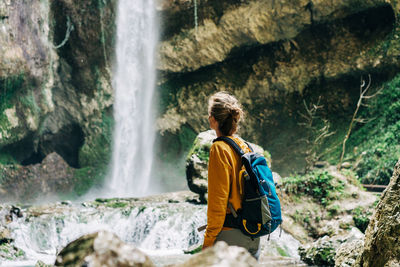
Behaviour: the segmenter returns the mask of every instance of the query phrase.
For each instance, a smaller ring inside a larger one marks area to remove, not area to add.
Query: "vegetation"
[[[10,154],[6,153],[0,152],[0,165],[5,165],[18,164],[18,163]]]
[[[339,180],[335,180],[333,176],[326,171],[314,171],[302,176],[300,175],[284,178],[283,183],[286,192],[295,194],[306,195],[311,196],[314,200],[320,202],[323,206],[327,206],[332,200],[337,199],[338,195],[342,194],[344,187],[344,182]]]
[[[365,233],[365,231],[370,221],[370,218],[372,214],[372,212],[363,208],[364,207],[357,207],[357,208],[353,210],[352,215],[353,213],[353,220],[355,225],[361,232]]]
[[[200,144],[199,140],[196,139],[193,145],[193,146],[188,154],[188,157],[191,157],[191,155],[196,154],[199,158],[201,160],[205,162],[208,162],[209,158],[209,155],[211,144],[207,144],[203,145]]]
[[[355,169],[362,183],[384,184],[388,184],[393,172],[394,165],[400,157],[400,74],[391,81],[385,84],[383,89],[380,95],[370,101],[369,108],[364,108],[361,112],[362,118],[375,118],[364,125],[360,125],[349,139],[348,143],[349,151],[353,151],[347,155],[347,160],[353,160],[355,163]]]
[[[25,76],[22,72],[21,74],[14,76],[9,77],[5,79],[0,79],[0,110],[2,111],[7,108],[14,96],[23,85],[24,84]]]
[[[100,187],[102,184],[105,177],[107,173],[107,168],[108,164],[103,166],[89,167],[80,168],[75,170],[74,175],[73,182],[74,186],[73,191],[71,195],[66,196],[66,200],[67,199],[75,198],[77,196],[82,196],[92,188]]]
[[[92,138],[86,138],[85,143],[82,147],[79,153],[79,163],[81,167],[80,169],[76,169],[74,173],[74,195],[80,196],[86,193],[91,187],[99,187],[103,184],[104,179],[107,174],[111,153],[112,133],[114,122],[112,115],[105,112],[102,115],[102,119],[93,123],[92,127],[93,133],[89,136]]]
[[[301,247],[299,249],[299,253],[302,260],[306,263],[310,265],[317,266],[334,266],[335,264],[335,259],[336,249],[332,246],[331,242],[324,242],[326,243],[321,243],[318,247],[314,247],[307,249],[305,249]]]

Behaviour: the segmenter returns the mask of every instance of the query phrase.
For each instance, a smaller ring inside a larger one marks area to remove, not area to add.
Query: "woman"
[[[226,143],[222,141],[218,141],[213,143],[210,149],[208,172],[208,199],[207,226],[204,239],[203,249],[211,246],[218,241],[224,241],[229,245],[233,245],[246,248],[254,257],[258,259],[260,248],[260,238],[252,238],[243,234],[239,229],[224,227],[225,215],[231,213],[230,205],[235,211],[241,208],[241,201],[242,197],[240,188],[242,188],[239,174],[242,165],[239,155]],[[218,92],[210,97],[208,109],[210,128],[215,130],[218,137],[225,136],[232,138],[245,152],[250,152],[249,149],[242,139],[233,135],[237,132],[239,122],[244,113],[237,99],[233,96],[225,92]]]

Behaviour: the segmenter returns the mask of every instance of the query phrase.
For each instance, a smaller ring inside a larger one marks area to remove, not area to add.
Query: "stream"
[[[10,210],[6,208],[0,211],[0,222],[7,225],[14,240],[14,245],[25,252],[25,257],[18,260],[1,262],[0,266],[34,266],[39,259],[48,264],[53,264],[57,253],[70,242],[85,234],[91,233],[101,230],[107,230],[114,233],[124,241],[134,245],[150,256],[157,267],[185,261],[190,255],[184,254],[184,251],[202,243],[204,232],[198,233],[197,228],[206,223],[206,206],[168,200],[163,201],[161,200],[152,202],[135,199],[127,199],[99,200],[91,202],[75,203],[60,203],[20,208],[24,217],[18,218],[14,214],[12,222],[6,223],[4,219]],[[279,231],[274,231],[269,242],[266,238],[262,238],[262,256],[260,260],[268,262],[269,257],[278,258],[285,255],[286,262],[291,259],[293,263],[299,263],[299,256],[297,252],[299,242],[284,231],[279,238]]]

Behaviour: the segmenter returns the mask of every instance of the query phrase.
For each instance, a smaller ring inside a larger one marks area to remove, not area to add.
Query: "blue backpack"
[[[277,194],[272,174],[267,164],[265,157],[259,154],[254,152],[250,145],[246,143],[252,152],[246,153],[230,138],[223,136],[214,140],[213,142],[219,141],[223,141],[229,144],[235,152],[239,154],[245,169],[242,173],[242,177],[244,186],[243,191],[242,208],[236,211],[234,210],[232,205],[228,203],[231,213],[226,215],[224,226],[234,228],[238,228],[246,235],[252,237],[256,237],[268,235],[274,231],[282,222],[281,208],[280,201]]]

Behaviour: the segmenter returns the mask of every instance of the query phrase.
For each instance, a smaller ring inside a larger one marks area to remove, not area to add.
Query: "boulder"
[[[12,166],[8,166],[4,167],[5,178],[2,182],[3,191],[0,191],[0,198],[3,199],[27,201],[40,197],[43,198],[51,196],[55,193],[63,193],[70,192],[74,184],[72,179],[73,177],[73,169],[64,160],[61,156],[54,152],[50,154],[40,163],[32,165],[16,167]]]
[[[362,266],[366,267],[373,266],[400,266],[400,248],[399,244],[400,230],[400,159],[396,165],[390,183],[384,192],[370,221],[365,234],[365,243],[364,248],[357,259],[355,266]]]
[[[341,244],[337,250],[336,249],[335,262],[335,266],[338,267],[349,267],[354,266],[355,262],[357,258],[360,254],[363,248],[364,244],[364,240],[362,239],[357,239],[359,240],[355,240]]]
[[[319,239],[313,243],[303,246],[299,246],[299,253],[302,261],[310,265],[323,266],[335,266],[335,259],[336,251],[342,243],[355,241],[363,239],[363,234],[356,228],[352,228],[350,232],[345,236],[335,236],[333,237],[325,236]]]
[[[216,134],[214,130],[207,130],[209,131],[202,132],[197,136],[189,153],[186,162],[186,176],[189,189],[193,192],[199,194],[201,202],[207,202],[208,170],[209,151],[213,140],[217,138]],[[271,158],[269,153],[261,147],[253,143],[249,143],[256,152],[264,155],[266,158],[269,166],[271,166]]]
[[[228,267],[232,266],[239,267],[254,267],[259,266],[257,262],[253,256],[245,249],[240,247],[234,246],[228,246],[224,241],[220,241],[213,246],[204,250],[200,253],[195,255],[185,262],[181,264],[174,265],[174,267],[194,267],[192,266],[201,267]]]
[[[131,266],[152,267],[156,266],[152,262],[149,257],[136,248],[120,240],[115,234],[105,231],[102,231],[86,235],[68,244],[65,248],[61,250],[56,259],[55,266],[82,266],[103,267],[124,266],[128,267]]]

